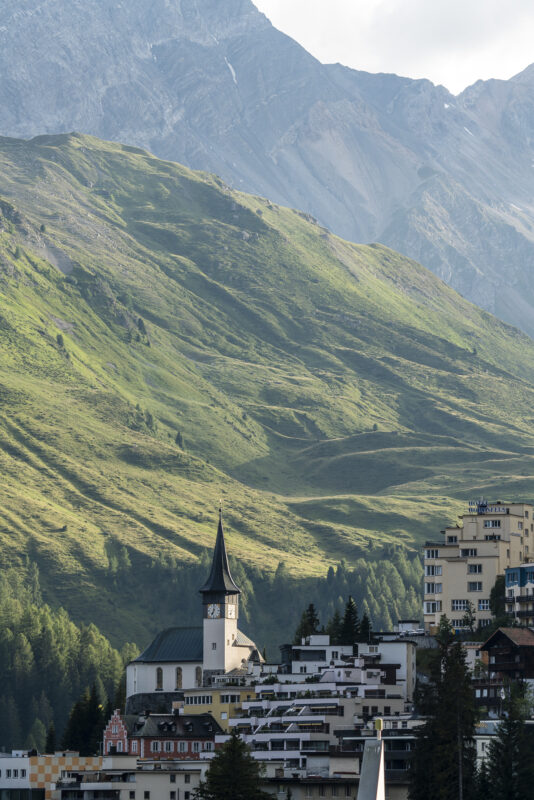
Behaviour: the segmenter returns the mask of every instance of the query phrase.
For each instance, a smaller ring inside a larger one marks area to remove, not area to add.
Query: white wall
[[[180,664],[172,663],[143,663],[135,662],[128,665],[127,670],[127,684],[126,691],[127,697],[142,693],[152,693],[156,691],[156,669],[161,666],[163,673],[163,680],[162,691],[171,692],[176,691],[176,666],[182,666],[182,689],[195,688],[196,684],[195,680],[196,668],[202,666],[201,662]]]

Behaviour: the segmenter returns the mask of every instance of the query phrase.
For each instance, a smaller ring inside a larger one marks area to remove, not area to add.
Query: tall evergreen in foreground
[[[534,746],[534,735],[524,723],[529,711],[529,704],[526,683],[518,682],[510,685],[503,706],[504,719],[499,724],[495,738],[491,741],[487,760],[488,786],[487,800],[532,800],[534,796],[534,763],[532,757]]]
[[[261,776],[261,765],[251,756],[249,748],[233,730],[230,738],[216,753],[210,764],[205,781],[201,782],[194,794],[195,800],[268,800],[272,796],[261,790],[260,786]]]
[[[416,745],[411,769],[409,798],[413,800],[473,800],[475,792],[476,751],[474,741],[475,723],[476,719],[473,692],[463,650],[460,643],[455,641],[447,618],[443,616],[440,622],[436,655],[432,665],[431,680],[421,691],[418,700],[419,712],[427,717],[426,721],[417,731]]]

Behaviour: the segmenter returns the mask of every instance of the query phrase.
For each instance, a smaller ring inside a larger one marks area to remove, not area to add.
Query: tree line
[[[35,565],[30,565],[26,576],[13,568],[0,572],[0,672],[2,679],[0,690],[0,749],[25,748],[44,752],[48,737],[49,746],[60,745],[73,703],[78,700],[87,687],[94,686],[104,705],[115,695],[123,674],[125,662],[138,653],[136,645],[126,644],[119,653],[94,624],[78,626],[74,624],[64,609],[52,609],[43,602],[38,571]]]

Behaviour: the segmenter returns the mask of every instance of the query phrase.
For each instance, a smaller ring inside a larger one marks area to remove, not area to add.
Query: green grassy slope
[[[152,157],[139,150],[75,135],[19,141],[0,138],[0,470],[0,557],[4,563],[21,563],[26,556],[39,563],[47,599],[65,604],[76,619],[93,619],[112,635],[142,641],[149,621],[140,608],[120,606],[120,592],[106,580],[112,548],[125,545],[132,561],[163,555],[191,561],[213,542],[217,502],[223,497],[231,551],[249,564],[276,566],[282,559],[293,574],[322,575],[330,564],[359,557],[369,538],[415,546],[461,512],[469,495],[533,496],[534,344],[527,337],[469,304],[422,267],[381,246],[355,246],[338,239],[301,214],[229,190],[219,180]],[[183,448],[174,442],[180,431]]]

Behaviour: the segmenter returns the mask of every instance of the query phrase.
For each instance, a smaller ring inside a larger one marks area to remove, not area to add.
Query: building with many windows
[[[104,731],[103,742],[104,754],[127,754],[142,758],[161,759],[198,759],[203,754],[213,752],[216,734],[222,733],[222,729],[214,718],[209,714],[195,714],[191,715],[175,713],[169,714],[160,714],[122,715],[120,710],[115,710]]]
[[[505,572],[506,611],[509,616],[513,617],[519,625],[524,625],[528,627],[534,627],[534,563],[525,563],[515,567],[509,567]]]
[[[534,555],[534,533],[533,506],[529,504],[479,501],[470,505],[468,514],[462,515],[460,524],[441,531],[443,541],[427,541],[424,550],[424,623],[426,632],[435,632],[441,615],[446,614],[455,629],[465,628],[468,623],[467,617],[471,616],[475,627],[487,625],[491,621],[490,594],[497,576],[504,575],[508,567],[517,567]]]

